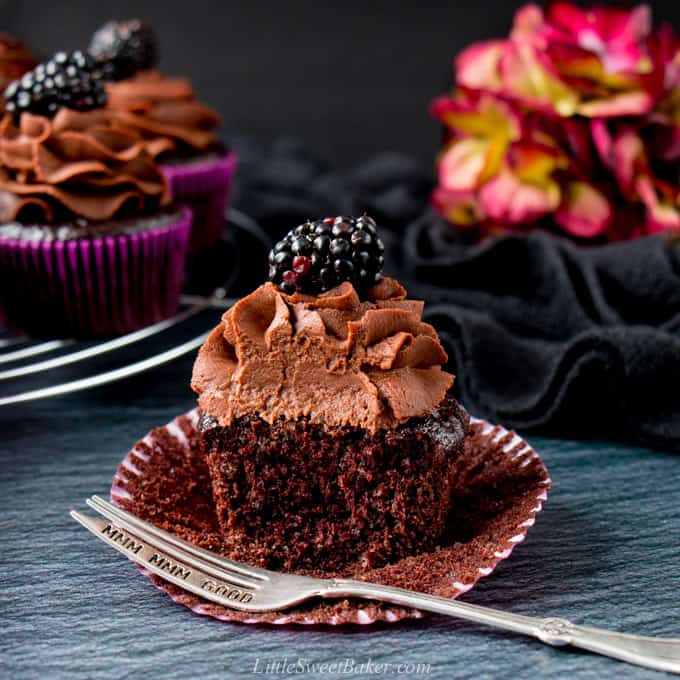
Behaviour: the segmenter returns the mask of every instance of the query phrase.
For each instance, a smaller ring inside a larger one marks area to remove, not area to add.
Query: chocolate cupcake
[[[225,314],[200,351],[194,367],[192,386],[199,395],[203,449],[211,476],[218,520],[231,557],[278,569],[312,569],[321,561],[327,569],[354,563],[377,566],[434,548],[441,536],[450,510],[453,467],[463,448],[469,417],[449,393],[455,377],[441,369],[447,358],[434,329],[421,321],[423,302],[406,299],[406,291],[397,281],[381,276],[382,246],[369,217],[327,219],[301,226],[275,247],[271,257],[271,280],[237,303]]]
[[[109,81],[106,86],[110,108],[116,111],[125,124],[137,130],[143,136],[149,152],[160,165],[169,183],[171,194],[176,201],[190,205],[195,213],[190,243],[190,251],[200,250],[220,239],[231,183],[236,166],[236,156],[220,143],[217,134],[222,119],[215,111],[196,101],[189,79],[167,77],[155,68],[158,60],[158,51],[154,34],[148,26],[138,20],[122,22],[110,22],[96,32],[90,46],[90,53],[107,65],[103,70]]]
[[[7,88],[7,112],[0,124],[0,302],[9,326],[34,335],[96,337],[123,334],[167,317],[176,311],[181,290],[191,219],[190,209],[171,206],[166,181],[139,133],[111,111],[96,107],[105,103],[103,88],[90,61],[82,53],[59,54]]]

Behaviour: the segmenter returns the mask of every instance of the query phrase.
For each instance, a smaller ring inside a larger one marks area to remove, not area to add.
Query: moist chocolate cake
[[[232,558],[281,569],[312,568],[321,563],[335,569],[359,561],[368,566],[380,566],[401,557],[434,548],[445,527],[451,489],[451,465],[461,450],[469,417],[450,395],[434,413],[424,418],[413,419],[398,428],[377,430],[374,434],[362,428],[342,427],[325,428],[304,418],[294,421],[278,419],[271,425],[255,414],[234,419],[228,427],[221,427],[208,415],[200,420],[217,507],[217,515]]]
[[[316,243],[317,252],[296,256],[291,265],[298,271],[271,272],[282,284],[266,283],[232,307],[202,346],[194,367],[192,386],[199,395],[204,453],[210,472],[218,521],[231,557],[278,569],[312,568],[319,563],[338,569],[353,562],[375,567],[433,548],[443,533],[450,509],[454,464],[462,452],[470,417],[449,393],[455,377],[441,370],[447,358],[433,327],[421,321],[423,302],[406,299],[406,290],[396,281],[364,269],[354,278],[349,267],[335,266],[335,271],[351,274],[324,283],[314,276],[311,260],[323,271],[323,243]],[[353,236],[367,222],[337,218],[355,227],[343,230],[348,243],[369,245],[377,236]],[[311,223],[296,230],[298,240],[315,225]],[[352,261],[360,261],[356,252],[338,247]]]

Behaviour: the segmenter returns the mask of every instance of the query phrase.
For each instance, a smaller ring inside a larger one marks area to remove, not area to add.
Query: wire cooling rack
[[[241,271],[241,261],[238,251],[238,239],[224,244],[232,254],[228,267],[229,277],[210,295],[183,295],[181,301],[180,310],[175,316],[131,333],[108,340],[84,342],[71,339],[48,339],[37,341],[0,332],[0,407],[82,391],[122,380],[176,360],[197,350],[203,343],[222,312],[236,300],[228,295]],[[247,235],[267,251],[271,245],[268,236],[254,220],[241,212],[231,209],[226,216],[229,229],[224,230],[226,234],[238,231]],[[158,352],[158,344],[164,348]]]

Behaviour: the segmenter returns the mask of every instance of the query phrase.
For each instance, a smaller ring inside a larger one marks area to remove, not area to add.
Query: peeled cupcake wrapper
[[[547,470],[535,450],[515,433],[482,420],[472,419],[465,450],[457,464],[454,498],[458,508],[450,528],[442,537],[440,546],[431,551],[404,558],[381,568],[351,567],[348,573],[316,573],[312,575],[329,578],[343,576],[455,598],[471,589],[480,578],[488,576],[523,541],[541,509],[551,485]],[[193,410],[150,432],[134,446],[118,467],[111,490],[111,499],[113,503],[206,549],[215,551],[222,541],[216,518],[210,519],[210,509],[214,506],[209,474],[201,452],[197,410]],[[404,619],[424,618],[425,614],[417,610],[390,604],[353,599],[326,600],[306,603],[283,611],[265,612],[238,611],[210,602],[184,590],[140,567],[158,588],[195,613],[225,621],[247,623],[329,625],[395,622]],[[161,499],[148,490],[163,488],[170,484],[183,489],[178,506],[176,495],[169,492]],[[166,516],[171,523],[178,521],[177,525],[162,527]],[[478,515],[481,519],[478,525],[473,524]]]
[[[9,327],[36,335],[51,336],[101,337],[123,334],[157,322],[174,314],[177,308],[184,279],[184,270],[192,218],[192,211],[184,206],[177,221],[134,233],[92,238],[81,238],[62,241],[26,241],[14,239],[0,240],[0,304]]]
[[[223,230],[231,183],[237,164],[237,156],[233,151],[221,158],[176,165],[162,165],[161,169],[168,182],[173,201],[191,206],[194,214],[194,218],[189,245],[189,252],[195,252],[219,240]]]

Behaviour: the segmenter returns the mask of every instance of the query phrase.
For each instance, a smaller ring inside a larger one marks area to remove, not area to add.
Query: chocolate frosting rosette
[[[142,136],[114,112],[106,109],[78,110],[59,105],[59,96],[74,106],[86,106],[73,100],[73,92],[83,93],[84,83],[95,91],[100,85],[90,79],[87,63],[75,55],[55,55],[49,70],[82,64],[78,75],[80,88],[69,80],[51,103],[39,97],[32,100],[29,85],[45,74],[45,64],[8,89],[8,112],[0,123],[0,297],[9,325],[34,335],[94,337],[123,334],[171,315],[177,307],[182,284],[191,217],[190,209],[172,207],[165,177],[147,149]],[[42,107],[57,109],[54,117],[32,113],[31,106],[40,112]],[[16,103],[29,99],[28,109],[17,110]]]

